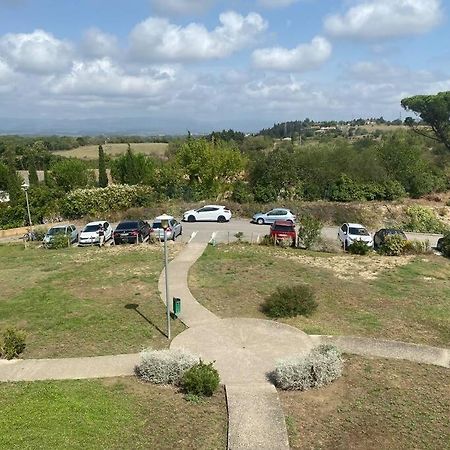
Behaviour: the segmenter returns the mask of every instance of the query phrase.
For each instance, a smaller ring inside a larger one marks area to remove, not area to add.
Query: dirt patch
[[[298,255],[286,254],[276,254],[275,257],[283,259],[288,259],[314,268],[327,269],[333,271],[336,277],[340,279],[353,279],[357,276],[369,280],[376,279],[381,272],[403,266],[410,262],[413,256],[390,257],[377,256],[377,255],[364,257],[355,255],[347,255],[327,257],[317,257],[299,254]]]

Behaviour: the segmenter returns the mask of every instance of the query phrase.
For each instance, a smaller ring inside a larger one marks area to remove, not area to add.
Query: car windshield
[[[137,229],[138,227],[138,222],[134,221],[129,221],[131,222],[122,222],[117,226],[116,230],[120,230]]]
[[[98,224],[96,225],[90,225],[86,226],[83,230],[83,232],[93,232],[97,231],[100,227],[100,225]]]
[[[64,234],[65,230],[65,228],[57,227],[59,228],[51,228],[48,232],[49,235]]]
[[[279,225],[277,224],[273,226],[273,230],[276,231],[288,232],[292,232],[296,230],[295,229],[294,226]]]
[[[351,235],[368,236],[370,236],[369,235],[368,231],[364,228],[360,228],[350,227],[349,230],[349,234]]]

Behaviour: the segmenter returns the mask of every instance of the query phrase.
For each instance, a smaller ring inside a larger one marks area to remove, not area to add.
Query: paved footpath
[[[306,353],[313,347],[322,343],[333,343],[345,352],[371,356],[403,359],[446,367],[450,367],[450,350],[398,342],[363,338],[324,336],[309,336],[297,329],[273,321],[241,318],[221,319],[205,308],[194,298],[188,287],[188,271],[205,250],[207,244],[193,240],[169,265],[170,296],[180,297],[182,301],[182,312],[179,317],[189,328],[174,338],[170,348],[186,348],[208,361],[214,361],[226,390],[228,413],[228,449],[262,449],[285,450],[289,447],[284,415],[276,389],[268,380],[268,373],[273,370],[276,360],[296,354]],[[77,358],[0,361],[0,381],[10,381],[55,380],[111,377],[132,375],[139,358],[139,354]],[[164,272],[159,279],[160,293],[164,292]]]

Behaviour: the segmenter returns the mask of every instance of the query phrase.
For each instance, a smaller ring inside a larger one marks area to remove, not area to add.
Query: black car
[[[385,228],[387,229],[381,229],[375,233],[373,241],[374,241],[374,248],[376,249],[385,244],[387,236],[395,236],[393,235],[401,236],[404,240],[408,240],[405,234],[402,230],[396,229],[389,229]]]
[[[131,243],[138,243],[142,242],[148,238],[150,233],[150,225],[146,222],[142,220],[129,220],[120,222],[116,228],[113,234],[114,244]]]

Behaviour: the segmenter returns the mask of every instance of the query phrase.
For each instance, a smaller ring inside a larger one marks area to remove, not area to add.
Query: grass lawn
[[[347,355],[343,377],[326,387],[305,392],[281,391],[280,396],[286,418],[291,447],[295,449],[328,449],[332,450],[361,449],[450,449],[450,408],[449,373],[448,369],[400,361],[380,359],[366,359]]]
[[[225,449],[227,420],[225,396],[222,389],[211,398],[199,404],[188,403],[174,388],[144,384],[131,377],[119,379],[21,383],[0,383],[0,401],[2,412],[0,423],[0,449],[177,449]]]
[[[27,347],[22,357],[61,357],[98,355],[137,352],[144,347],[165,348],[168,343],[164,333],[166,329],[165,308],[158,294],[157,283],[164,262],[160,247],[145,244],[138,246],[124,246],[97,248],[74,248],[59,250],[47,250],[35,247],[25,248],[21,245],[0,245],[0,331],[10,325],[25,330]],[[173,321],[172,328],[174,336],[185,328],[179,321]]]
[[[190,272],[190,287],[195,297],[209,309],[221,317],[265,317],[260,311],[260,306],[266,296],[272,293],[277,286],[304,282],[313,288],[319,305],[317,310],[309,317],[299,317],[282,320],[287,324],[297,327],[310,334],[355,335],[392,339],[441,346],[450,346],[450,261],[441,257],[429,255],[414,258],[370,256],[334,255],[308,252],[300,250],[236,244],[228,246],[209,247]]]
[[[67,157],[73,157],[81,159],[87,159],[94,160],[98,159],[98,145],[89,145],[75,148],[70,150],[58,151],[54,152],[55,154]],[[163,157],[168,147],[168,143],[129,143],[134,152],[157,157]],[[127,143],[115,143],[104,145],[103,147],[107,155],[115,157],[125,153],[128,147]]]

